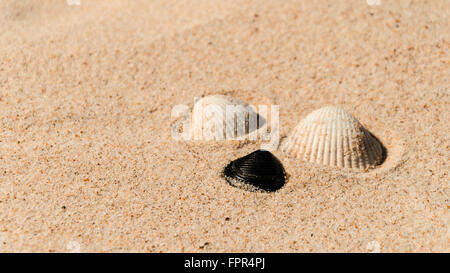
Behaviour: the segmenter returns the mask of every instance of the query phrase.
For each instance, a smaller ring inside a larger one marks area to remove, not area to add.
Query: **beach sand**
[[[315,252],[433,252],[450,250],[449,223],[450,94],[449,85],[450,7],[448,1],[378,1],[355,1],[303,1],[279,0],[225,1],[221,0],[121,1],[82,1],[78,7],[61,0],[8,0],[0,2],[0,251],[9,252]],[[230,94],[249,103],[267,102],[280,106],[280,132],[283,139],[309,112],[327,105],[338,105],[350,112],[383,143],[387,150],[387,160],[378,168],[361,173],[303,162],[277,150],[273,152],[284,165],[288,178],[286,186],[271,194],[249,192],[229,186],[220,175],[226,164],[259,148],[259,143],[179,141],[171,137],[171,111],[175,105],[184,104],[192,108],[195,98],[211,94]]]

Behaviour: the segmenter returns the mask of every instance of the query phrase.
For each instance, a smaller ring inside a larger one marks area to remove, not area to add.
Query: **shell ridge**
[[[338,134],[336,139],[337,143],[337,162],[338,167],[343,167],[343,147],[342,128],[342,122],[339,122],[339,120],[342,115],[341,111],[339,111],[338,114],[339,119],[336,120],[338,130],[337,131]]]
[[[357,161],[356,153],[358,148],[354,140],[353,142],[351,136],[355,134],[352,128],[353,124],[351,126],[347,128],[347,144],[349,151],[349,158],[348,160],[350,169],[351,168],[359,168],[359,164]]]
[[[328,125],[326,129],[326,137],[324,143],[324,149],[323,154],[324,152],[324,158],[322,163],[326,165],[330,165],[331,156],[330,141],[331,143],[332,133],[332,126]]]
[[[319,128],[319,138],[316,162],[322,164],[322,163],[324,159],[324,153],[323,151],[325,147],[324,147],[326,142],[325,141],[326,133],[328,126],[322,126],[320,127]],[[324,118],[324,114],[322,114],[322,119]]]
[[[323,161],[324,154],[323,152],[325,144],[326,129],[328,128],[324,127],[320,127],[320,136],[318,146],[317,157],[316,161],[319,163],[322,163]]]
[[[304,160],[308,161],[308,157],[311,153],[311,149],[312,149],[311,145],[314,137],[313,131],[315,130],[315,124],[310,124],[309,128],[311,129],[309,130],[308,131],[308,139],[305,146],[304,147],[304,152],[303,154]],[[310,157],[309,161],[312,162],[313,162]]]
[[[308,129],[309,124],[302,124],[301,129],[300,131],[299,129],[298,135],[294,137],[296,140],[296,145],[294,150],[295,154],[295,156],[300,157],[303,155],[303,151],[305,147],[305,143],[307,139],[307,135]]]
[[[318,148],[318,143],[320,136],[318,133],[320,131],[321,127],[315,124],[314,126],[314,130],[312,134],[312,138],[310,155],[311,161],[314,162],[316,161],[317,152]]]
[[[370,146],[369,141],[366,137],[364,137],[363,142],[364,149],[364,153],[362,157],[364,160],[364,168],[366,168],[371,165]],[[367,135],[364,133],[365,136]]]

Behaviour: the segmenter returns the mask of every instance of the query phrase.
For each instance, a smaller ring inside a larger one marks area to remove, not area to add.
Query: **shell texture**
[[[229,163],[224,169],[223,173],[227,182],[231,185],[242,189],[250,191],[273,192],[281,188],[285,183],[285,179],[286,175],[282,164],[274,155],[267,151],[263,150],[258,150],[256,151]]]
[[[314,111],[299,123],[293,131],[281,144],[280,149],[284,152],[290,155],[298,158],[304,161],[337,167],[363,170],[377,165],[381,163],[383,156],[383,147],[379,141],[366,129],[361,124],[358,120],[349,113],[343,109],[338,107],[329,106]]]
[[[252,107],[245,103],[232,97],[221,95],[211,95],[200,99],[194,106],[191,119],[191,128],[194,139],[201,139],[208,140],[217,139],[215,140],[229,139],[242,137],[258,129],[265,122],[264,119],[257,114]]]

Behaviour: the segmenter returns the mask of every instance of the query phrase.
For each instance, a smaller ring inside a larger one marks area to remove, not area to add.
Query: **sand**
[[[263,1],[182,0],[160,1],[81,1],[81,6],[70,6],[63,0],[8,0],[0,2],[0,251],[9,252],[299,252],[446,252],[450,251],[449,220],[450,97],[449,84],[450,7],[447,1],[380,1],[379,5],[370,5],[365,1]],[[306,163],[277,151],[273,152],[284,164],[288,177],[286,185],[275,193],[254,193],[231,187],[219,175],[228,162],[258,149],[259,143],[213,142],[209,143],[177,141],[171,138],[171,109],[178,104],[194,105],[194,98],[209,94],[230,94],[251,103],[266,101],[280,106],[280,133],[283,138],[310,112],[326,105],[338,105],[355,115],[385,146],[388,152],[387,160],[379,168],[361,173]]]

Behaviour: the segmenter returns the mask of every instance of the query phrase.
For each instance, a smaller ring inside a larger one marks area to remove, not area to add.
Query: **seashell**
[[[267,151],[263,150],[258,150],[231,162],[224,168],[223,173],[227,182],[231,185],[245,190],[252,191],[272,192],[281,188],[285,183],[285,179],[286,175],[283,167],[281,163],[274,155]]]
[[[369,131],[364,128],[358,120],[342,108],[330,106],[314,111],[298,124],[294,130],[281,144],[280,149],[284,152],[290,155],[301,159],[305,161],[344,168],[358,169],[362,170],[380,164],[383,158],[383,146]]]
[[[265,123],[265,120],[256,113],[252,107],[245,103],[232,97],[221,95],[211,95],[200,99],[194,106],[191,118],[191,129],[194,139],[213,140],[234,139],[245,136],[245,135],[257,130]]]

